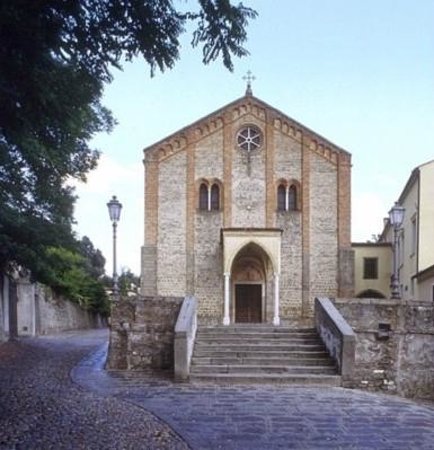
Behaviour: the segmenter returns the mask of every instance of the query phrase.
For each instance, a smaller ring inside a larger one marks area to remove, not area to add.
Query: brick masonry
[[[142,252],[142,294],[169,296],[195,295],[198,301],[199,319],[203,322],[221,322],[223,302],[222,243],[219,235],[222,228],[282,228],[280,294],[282,320],[312,315],[314,296],[337,296],[343,293],[352,293],[352,263],[350,243],[350,155],[254,97],[246,96],[146,149],[145,242]],[[221,212],[198,211],[198,183],[201,178],[221,180],[222,184]],[[301,188],[299,202],[301,211],[277,213],[276,194],[279,179],[297,182]],[[236,136],[240,128],[246,125],[255,125],[263,132],[263,147],[248,154],[236,145]],[[271,320],[273,289],[272,271],[267,271],[263,284],[265,291],[267,320]]]

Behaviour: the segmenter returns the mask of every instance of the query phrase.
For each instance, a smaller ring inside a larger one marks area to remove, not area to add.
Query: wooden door
[[[235,322],[240,323],[258,323],[262,322],[262,284],[235,284]]]

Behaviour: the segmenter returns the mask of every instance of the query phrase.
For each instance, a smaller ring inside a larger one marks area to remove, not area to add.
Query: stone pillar
[[[279,304],[279,274],[275,272],[274,277],[274,310],[273,325],[277,326],[280,325]]]
[[[224,310],[223,325],[229,325],[230,323],[229,307],[230,301],[230,273],[224,273]]]

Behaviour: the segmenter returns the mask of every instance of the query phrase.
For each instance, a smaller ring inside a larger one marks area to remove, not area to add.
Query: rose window
[[[257,149],[261,147],[263,139],[262,137],[262,133],[257,127],[253,126],[246,126],[239,131],[237,135],[237,141],[238,147],[250,153],[252,151]]]

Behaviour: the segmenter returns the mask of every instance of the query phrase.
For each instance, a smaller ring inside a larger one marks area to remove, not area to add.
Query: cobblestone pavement
[[[0,345],[0,449],[184,449],[189,447],[195,449],[367,449],[389,450],[402,449],[434,449],[434,403],[422,404],[394,397],[337,388],[290,387],[267,385],[229,386],[176,384],[171,381],[144,375],[129,375],[103,371],[107,334],[103,331],[89,331],[19,341]],[[69,372],[74,367],[71,379]]]
[[[74,370],[73,379],[82,386],[100,394],[114,396],[145,408],[164,420],[186,440],[193,449],[312,449],[421,450],[434,449],[434,403],[422,404],[396,397],[339,388],[290,387],[267,385],[233,386],[199,385],[191,386],[142,375],[126,375],[119,372],[106,373],[102,366],[106,355],[106,345],[79,363]]]
[[[37,449],[74,449],[185,449],[189,446],[163,422],[142,408],[129,404],[122,400],[111,396],[101,396],[91,391],[82,389],[71,381],[70,370],[86,355],[93,351],[107,340],[107,330],[96,330],[77,333],[64,333],[56,336],[28,339],[0,344],[0,449],[22,450]]]

